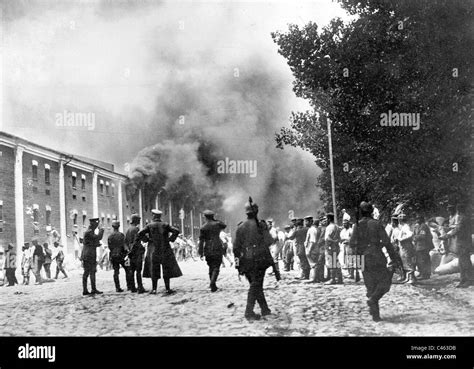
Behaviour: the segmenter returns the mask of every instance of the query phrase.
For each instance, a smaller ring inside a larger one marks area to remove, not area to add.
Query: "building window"
[[[84,196],[82,196],[82,201],[85,202],[86,202],[86,197]]]
[[[107,228],[110,229],[111,221],[110,214],[107,214]]]
[[[0,222],[3,222],[3,202],[4,201],[0,200]]]
[[[46,195],[50,195],[50,189],[46,189],[45,192]]]
[[[77,176],[76,172],[72,172],[72,188],[75,189],[76,189]]]
[[[86,186],[86,177],[83,173],[81,176],[81,189],[84,190],[85,190]]]
[[[50,206],[46,206],[46,225],[51,225],[51,208]]]
[[[99,184],[100,188],[100,192],[102,196],[104,192],[104,181],[102,180],[100,180]]]
[[[115,185],[113,182],[111,185],[111,192],[113,198],[115,195]]]
[[[104,225],[105,221],[105,215],[103,212],[101,215],[101,219],[102,227]]]
[[[39,206],[36,204],[34,204],[33,207],[33,221],[35,222],[39,222]]]
[[[87,214],[88,213],[84,210],[83,209],[82,216],[82,221],[84,227],[85,225]]]
[[[32,162],[32,179],[34,180],[38,180],[38,162],[34,160]]]
[[[110,182],[106,181],[105,189],[106,193],[106,196],[110,195],[109,194],[109,183]]]
[[[38,188],[35,186],[34,185],[32,189],[33,193],[38,193]]]
[[[76,201],[77,197],[74,193],[72,196],[74,201],[75,199]]]
[[[73,210],[73,225],[77,225],[77,220],[78,214],[77,210]]]
[[[49,185],[50,183],[50,166],[49,164],[45,164],[45,184]]]

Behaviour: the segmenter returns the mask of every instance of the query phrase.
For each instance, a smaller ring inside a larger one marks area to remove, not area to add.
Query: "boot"
[[[123,292],[123,289],[120,288],[119,276],[115,274],[114,275],[113,277],[116,290],[116,292]]]
[[[87,284],[87,276],[85,275],[84,274],[82,279],[83,291],[83,295],[88,295],[91,293],[88,291]]]
[[[355,281],[356,283],[359,282],[361,278],[360,279],[360,274],[358,270],[356,270],[355,273]]]
[[[407,278],[408,279],[407,283],[413,285],[416,283],[416,277],[414,276],[414,272],[409,272]]]
[[[91,294],[102,294],[104,293],[98,290],[97,291],[96,284],[96,277],[95,273],[91,273],[90,277],[91,281]]]
[[[219,269],[214,268],[211,273],[210,284],[211,292],[216,292],[218,289],[216,285],[217,277],[218,279]]]
[[[379,308],[378,301],[375,300],[371,298],[367,301],[367,303],[369,307],[369,312],[375,322],[377,322],[381,320],[379,313]]]
[[[258,314],[254,314],[256,313],[252,312],[247,314],[245,314],[245,318],[249,321],[254,321],[262,319],[260,318],[262,317]]]

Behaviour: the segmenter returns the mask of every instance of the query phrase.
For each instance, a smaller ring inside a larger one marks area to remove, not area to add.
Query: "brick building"
[[[72,232],[76,230],[81,237],[89,223],[88,218],[99,217],[107,231],[102,241],[106,243],[108,235],[111,231],[111,222],[115,219],[119,220],[125,230],[132,213],[141,211],[137,199],[126,199],[125,182],[127,177],[114,171],[113,165],[95,160],[63,153],[0,131],[0,247],[4,247],[11,242],[15,244],[20,256],[22,245],[36,235],[41,241],[46,238],[46,227],[51,226],[59,232],[67,254],[72,254],[74,250]]]

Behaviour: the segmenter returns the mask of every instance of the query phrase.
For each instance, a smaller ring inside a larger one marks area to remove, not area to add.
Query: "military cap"
[[[367,212],[371,212],[373,211],[373,207],[370,203],[363,201],[360,203],[360,207],[361,211]]]
[[[112,225],[113,228],[119,228],[120,226],[120,222],[116,220],[117,221],[113,221],[111,225]]]
[[[95,222],[99,222],[99,218],[91,218],[88,220],[92,223]]]
[[[403,213],[401,213],[398,215],[398,219],[406,219],[407,217],[407,215]]]
[[[349,223],[349,220],[347,219],[343,219],[343,223],[342,221],[343,224]]]
[[[52,230],[52,229],[50,225],[49,225],[47,226],[46,227],[46,231],[49,232]]]
[[[393,214],[391,218],[392,219],[398,219],[398,214]]]
[[[205,216],[211,216],[216,214],[211,210],[207,209],[208,210],[204,210],[203,213]]]
[[[294,222],[298,220],[298,218],[294,217],[290,219],[292,220],[290,221]]]
[[[161,211],[157,209],[152,209],[151,212],[153,215],[162,215],[162,211]]]
[[[11,249],[15,246],[11,243],[9,243],[7,247],[7,249]]]
[[[447,208],[455,208],[455,205],[451,203],[447,205]]]
[[[272,218],[270,218],[266,221],[269,222],[273,223],[274,222]]]
[[[134,214],[131,215],[131,222],[133,222],[141,220],[141,218],[139,214],[134,213]]]
[[[326,217],[330,216],[334,217],[334,213],[330,212],[326,214]]]
[[[28,242],[24,242],[24,246],[29,247],[30,243]]]
[[[313,218],[313,216],[308,215],[303,218],[306,220],[312,220]]]
[[[255,203],[254,202],[251,206],[249,202],[248,201],[245,205],[245,210],[246,214],[253,213],[255,213],[259,209],[257,204]]]
[[[288,224],[284,226],[284,229],[291,229],[292,227],[292,226]]]

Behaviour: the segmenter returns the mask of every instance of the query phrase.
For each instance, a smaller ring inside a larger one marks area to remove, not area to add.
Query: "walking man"
[[[65,278],[68,278],[67,274],[64,269],[63,265],[65,257],[62,248],[62,246],[60,246],[59,242],[54,242],[55,254],[53,258],[52,257],[53,262],[55,259],[56,263],[56,274],[55,279],[58,279],[59,273],[62,272]]]
[[[116,292],[123,292],[123,288],[121,290],[119,277],[120,265],[125,270],[126,280],[128,290],[133,290],[130,281],[130,273],[128,268],[125,264],[126,249],[125,248],[125,238],[124,234],[119,231],[120,222],[114,220],[112,223],[113,232],[109,235],[108,240],[108,246],[110,250],[110,261],[112,265],[114,272],[113,276]]]
[[[226,228],[226,224],[214,218],[214,212],[210,210],[206,210],[203,212],[205,219],[205,223],[200,230],[198,253],[201,258],[205,257],[209,270],[210,286],[211,292],[215,292],[218,290],[216,283],[219,274],[220,268],[223,258],[224,248],[220,236],[221,231]]]
[[[400,257],[393,248],[382,224],[378,221],[372,218],[373,208],[368,202],[361,202],[360,207],[362,218],[355,226],[350,241],[350,245],[364,261],[362,273],[367,291],[367,303],[369,307],[370,314],[374,321],[380,321],[379,301],[390,289],[392,281],[393,271],[387,268],[387,259],[381,248],[385,247],[389,256],[395,267],[401,267],[401,262]]]
[[[273,241],[264,221],[259,222],[257,217],[258,213],[258,205],[250,202],[245,205],[245,211],[248,219],[238,224],[234,245],[234,254],[238,262],[236,265],[241,275],[245,275],[248,280],[250,285],[247,298],[247,303],[244,317],[250,321],[258,320],[263,316],[271,314],[264,295],[263,285],[266,269],[273,264],[273,259],[271,254],[269,248]],[[261,315],[254,313],[255,302],[258,302],[261,309]]]
[[[179,230],[161,220],[162,211],[155,209],[152,210],[153,218],[151,222],[138,232],[138,239],[148,243],[145,259],[143,277],[152,279],[152,287],[151,294],[157,294],[157,288],[158,280],[163,276],[167,295],[175,292],[170,287],[170,279],[183,276],[169,242],[175,241],[179,234]]]
[[[7,249],[5,253],[5,263],[4,268],[5,272],[5,276],[8,282],[8,286],[13,286],[18,283],[17,279],[15,275],[16,265],[16,252],[14,247],[13,244],[9,243],[7,247]]]
[[[45,259],[45,254],[42,246],[39,244],[37,239],[36,238],[32,240],[33,248],[33,270],[35,277],[35,284],[37,285],[42,285],[41,270],[42,269]]]
[[[104,228],[99,227],[99,218],[89,218],[90,223],[89,227],[84,234],[84,239],[83,248],[81,256],[84,271],[82,280],[83,288],[83,295],[98,294],[104,293],[96,289],[97,254],[97,248],[101,246],[100,240],[101,240],[104,234]],[[88,277],[90,277],[91,287],[91,292],[88,291],[87,284]],[[96,229],[98,229],[98,234],[95,234]]]
[[[138,238],[138,234],[139,230],[138,226],[140,223],[141,217],[137,214],[132,214],[131,217],[131,224],[125,235],[125,241],[126,247],[128,251],[128,257],[130,261],[129,272],[130,276],[129,276],[131,291],[133,292],[137,292],[140,294],[146,292],[143,286],[142,279],[142,275],[143,257],[145,250],[141,242]],[[135,286],[135,277],[137,283]]]

